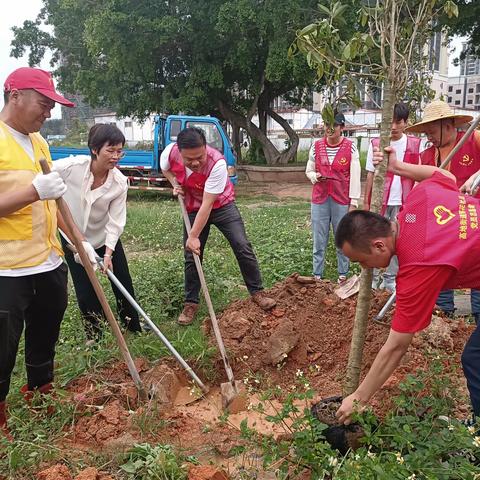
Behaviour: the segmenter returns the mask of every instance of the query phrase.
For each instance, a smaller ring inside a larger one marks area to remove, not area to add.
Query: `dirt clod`
[[[276,365],[284,360],[297,344],[300,338],[300,336],[295,330],[294,324],[289,321],[282,321],[274,331],[268,340],[268,347],[267,354],[268,362],[272,365]]]
[[[89,467],[84,470],[80,472],[77,476],[75,476],[74,480],[113,480],[113,478],[109,475],[98,471],[97,468],[91,467]]]
[[[213,466],[193,466],[189,469],[188,476],[188,480],[229,480],[229,478],[225,472]]]
[[[42,471],[37,474],[37,480],[73,480],[68,468],[65,465],[57,464]]]
[[[162,364],[158,364],[144,374],[144,384],[151,397],[156,399],[159,402],[165,404],[173,404],[180,389],[181,385],[177,376],[173,370],[166,365]]]

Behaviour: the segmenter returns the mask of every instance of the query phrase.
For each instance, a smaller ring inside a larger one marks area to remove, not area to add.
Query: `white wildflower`
[[[480,436],[475,436],[472,443],[475,447],[479,448],[480,446]]]
[[[404,463],[404,459],[400,452],[398,452],[394,455],[396,455],[396,459],[399,464],[403,464]]]
[[[246,359],[247,361],[249,357],[246,355],[245,355],[241,358],[246,361]]]
[[[453,431],[455,429],[453,425],[450,424],[448,427],[449,431]]]
[[[301,378],[299,377],[303,377],[303,371],[299,369],[298,369],[295,375],[297,376],[295,377]]]
[[[338,464],[338,459],[335,457],[330,456],[329,458],[328,465],[332,467],[336,467]]]
[[[415,480],[417,478],[415,474],[414,473],[408,477],[408,480]]]
[[[473,435],[474,434],[476,430],[475,427],[471,426],[469,426],[468,428],[467,426],[469,433]]]

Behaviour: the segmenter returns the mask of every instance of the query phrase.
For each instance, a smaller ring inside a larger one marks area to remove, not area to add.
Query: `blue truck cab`
[[[169,144],[176,141],[179,132],[188,127],[196,127],[203,130],[208,144],[223,153],[227,166],[229,177],[233,183],[237,183],[236,164],[236,158],[230,140],[218,119],[214,117],[175,115],[171,115],[165,118],[157,115],[155,119],[153,151],[139,150],[125,150],[125,156],[120,160],[118,167],[129,180],[129,188],[140,190],[166,190],[170,188],[170,183],[162,174],[160,166],[160,156],[164,148]],[[55,160],[73,155],[90,154],[88,148],[50,147],[51,157]]]

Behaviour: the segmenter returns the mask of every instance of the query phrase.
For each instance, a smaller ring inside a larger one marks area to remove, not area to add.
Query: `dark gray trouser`
[[[467,386],[469,391],[473,409],[476,416],[480,417],[480,324],[476,324],[478,325],[470,337],[465,346],[461,359],[464,372],[467,382]]]
[[[84,321],[86,335],[88,339],[94,339],[100,337],[103,330],[101,322],[104,317],[103,309],[83,266],[75,262],[73,254],[66,246],[66,241],[62,238],[62,244],[73,282],[79,307]],[[129,271],[128,264],[121,241],[118,239],[112,258],[113,273],[134,299],[135,295],[132,280]],[[141,330],[138,313],[131,305],[112,281],[111,284],[115,296],[118,314],[122,322],[128,330],[136,332]],[[94,250],[102,259],[105,252],[105,245]]]
[[[11,374],[14,367],[20,338],[25,324],[25,361],[29,389],[36,388],[46,384],[53,380],[55,345],[58,339],[61,323],[67,304],[67,267],[63,262],[57,269],[48,272],[20,277],[0,277],[0,402],[5,400],[9,390]]]
[[[212,210],[206,224],[199,237],[201,245],[201,253],[200,258],[203,262],[203,253],[209,234],[211,225],[215,225],[221,232],[229,242],[238,262],[245,284],[248,290],[251,295],[259,291],[263,290],[262,280],[257,259],[253,251],[252,246],[247,237],[243,221],[235,203],[231,202],[225,206]],[[192,252],[185,250],[185,302],[199,303],[199,294],[201,287]],[[192,225],[196,217],[197,211],[189,214],[190,221]],[[184,247],[186,242],[187,236],[185,226],[184,229]]]

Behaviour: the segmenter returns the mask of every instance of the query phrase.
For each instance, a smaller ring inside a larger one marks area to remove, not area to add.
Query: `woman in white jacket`
[[[126,257],[120,240],[126,221],[126,201],[128,186],[126,177],[115,167],[122,156],[125,139],[123,134],[116,126],[108,124],[95,124],[89,132],[88,143],[91,155],[73,156],[55,161],[53,167],[61,176],[67,186],[67,191],[63,197],[66,200],[76,224],[98,256],[102,257],[105,268],[111,269],[130,294],[135,295]],[[99,301],[82,266],[77,255],[73,256],[62,237],[62,242],[66,260],[72,277],[79,307],[85,322],[85,329],[88,340],[95,340],[101,336],[102,328],[100,321],[104,315]],[[115,295],[119,317],[129,331],[141,331],[138,314],[112,282],[112,287]]]

